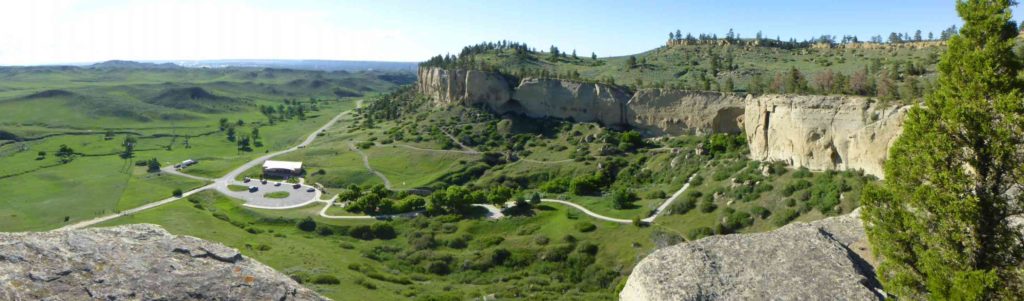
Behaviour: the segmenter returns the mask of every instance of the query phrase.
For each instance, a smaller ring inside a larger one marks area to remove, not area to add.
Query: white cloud
[[[407,50],[417,48],[417,38],[405,35],[400,30],[372,27],[348,28],[331,19],[337,11],[275,7],[239,1],[201,1],[197,0],[159,1],[91,2],[70,0],[5,1],[0,6],[0,65],[22,65],[66,62],[85,62],[115,59],[150,60],[192,59],[339,59],[372,60],[396,59],[417,60],[423,54],[412,54]]]

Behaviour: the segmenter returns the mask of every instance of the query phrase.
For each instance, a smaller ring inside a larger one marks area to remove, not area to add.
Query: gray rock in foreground
[[[854,214],[830,218],[811,223],[796,223],[765,233],[714,236],[657,250],[642,260],[634,269],[620,295],[620,300],[882,300],[872,267],[856,252],[864,249],[855,246],[865,241],[865,232],[858,215]]]
[[[215,243],[188,236],[175,236],[158,226],[149,224],[137,224],[118,227],[31,233],[0,233],[0,299],[5,300],[275,300],[326,300],[317,294],[267,266],[241,255],[237,250]]]

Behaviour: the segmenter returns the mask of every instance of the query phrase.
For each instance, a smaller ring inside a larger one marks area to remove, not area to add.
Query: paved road
[[[235,193],[227,189],[227,185],[236,183],[244,185],[235,180],[240,174],[270,158],[306,147],[314,141],[319,133],[325,130],[337,122],[343,115],[352,112],[349,110],[338,114],[330,120],[323,126],[309,135],[306,139],[296,146],[288,149],[268,154],[252,160],[233,170],[224,176],[217,179],[213,179],[213,183],[202,187],[185,192],[181,197],[172,197],[113,214],[99,217],[89,220],[83,221],[73,224],[67,225],[56,230],[67,230],[84,228],[123,216],[132,214],[163,205],[207,189],[215,189],[221,192]],[[182,175],[192,178],[203,180],[211,180],[205,178],[188,175],[175,171],[171,174]],[[314,201],[319,198],[319,192],[316,192],[316,197],[311,199]],[[302,189],[305,190],[313,186],[304,185]],[[294,205],[283,208],[274,208],[281,209],[293,208]],[[357,101],[357,106],[361,105],[362,101]]]

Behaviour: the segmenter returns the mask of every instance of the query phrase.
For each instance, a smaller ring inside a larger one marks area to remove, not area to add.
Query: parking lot
[[[292,183],[269,181],[265,184],[256,178],[246,183],[241,182],[227,183],[218,186],[218,190],[228,195],[245,201],[247,205],[258,207],[279,208],[286,208],[301,205],[312,201],[317,195],[314,187],[306,185],[301,185],[297,190]],[[256,187],[256,191],[232,191],[227,187],[229,184],[250,187]],[[269,198],[265,197],[266,194],[280,191],[287,192],[289,195],[283,198]]]

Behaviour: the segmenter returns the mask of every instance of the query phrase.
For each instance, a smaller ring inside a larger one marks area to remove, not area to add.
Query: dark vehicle
[[[254,192],[258,191],[258,187],[256,186],[251,186],[248,188],[249,192]]]
[[[295,184],[291,187],[293,187],[293,189],[297,189],[301,188],[301,185],[299,184]]]

